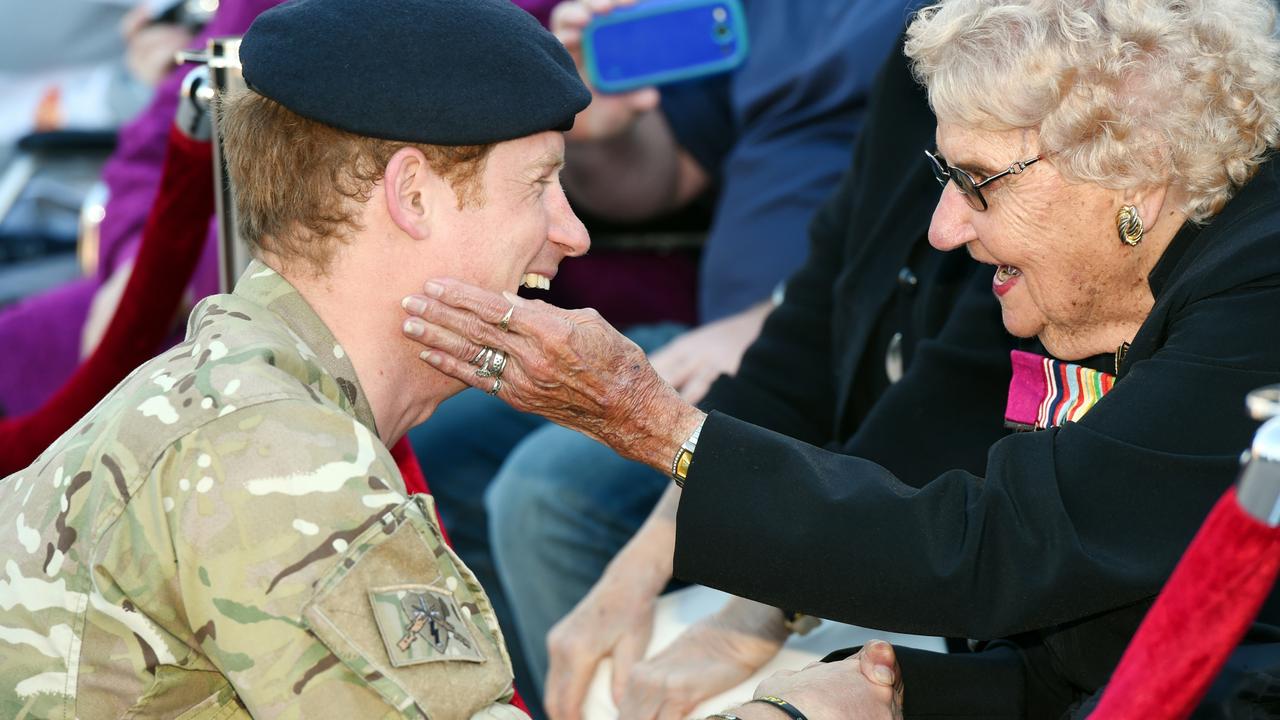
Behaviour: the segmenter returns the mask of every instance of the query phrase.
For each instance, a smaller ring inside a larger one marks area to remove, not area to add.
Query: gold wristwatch
[[[677,486],[683,488],[703,425],[705,421],[705,416],[689,437],[683,443],[673,459],[671,471],[671,477]]]

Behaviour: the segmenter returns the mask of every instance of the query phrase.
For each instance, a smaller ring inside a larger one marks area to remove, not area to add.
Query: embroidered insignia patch
[[[484,662],[485,658],[480,651],[468,621],[451,593],[442,588],[428,585],[398,585],[369,589],[369,596],[375,619],[392,666],[399,667],[431,662],[446,661]]]
[[[1013,351],[1011,355],[1013,373],[1006,410],[1006,426],[1019,430],[1038,430],[1059,426],[1065,422],[1078,422],[1115,384],[1115,376],[1078,365],[1022,351]]]

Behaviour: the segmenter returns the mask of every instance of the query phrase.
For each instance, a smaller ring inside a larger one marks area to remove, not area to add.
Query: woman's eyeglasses
[[[1001,178],[1011,174],[1020,174],[1029,166],[1040,160],[1044,156],[1037,156],[1028,160],[1013,163],[1005,170],[978,182],[965,170],[949,165],[942,156],[926,149],[925,153],[935,176],[941,186],[945,187],[948,181],[953,181],[972,209],[980,212],[988,209],[988,203],[981,191],[983,187]]]

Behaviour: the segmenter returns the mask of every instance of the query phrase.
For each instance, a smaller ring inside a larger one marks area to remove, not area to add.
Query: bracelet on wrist
[[[762,703],[771,705],[783,711],[793,720],[808,720],[806,716],[798,709],[793,705],[780,697],[769,695],[765,695],[749,701],[749,703]]]
[[[672,461],[670,476],[677,486],[683,488],[702,428],[706,420],[705,416],[677,451]]]

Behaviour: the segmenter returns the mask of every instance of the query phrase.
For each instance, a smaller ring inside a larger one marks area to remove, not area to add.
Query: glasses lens
[[[986,208],[986,204],[972,177],[966,171],[956,168],[951,168],[950,176],[955,183],[960,192],[965,198],[972,209],[983,212]]]

